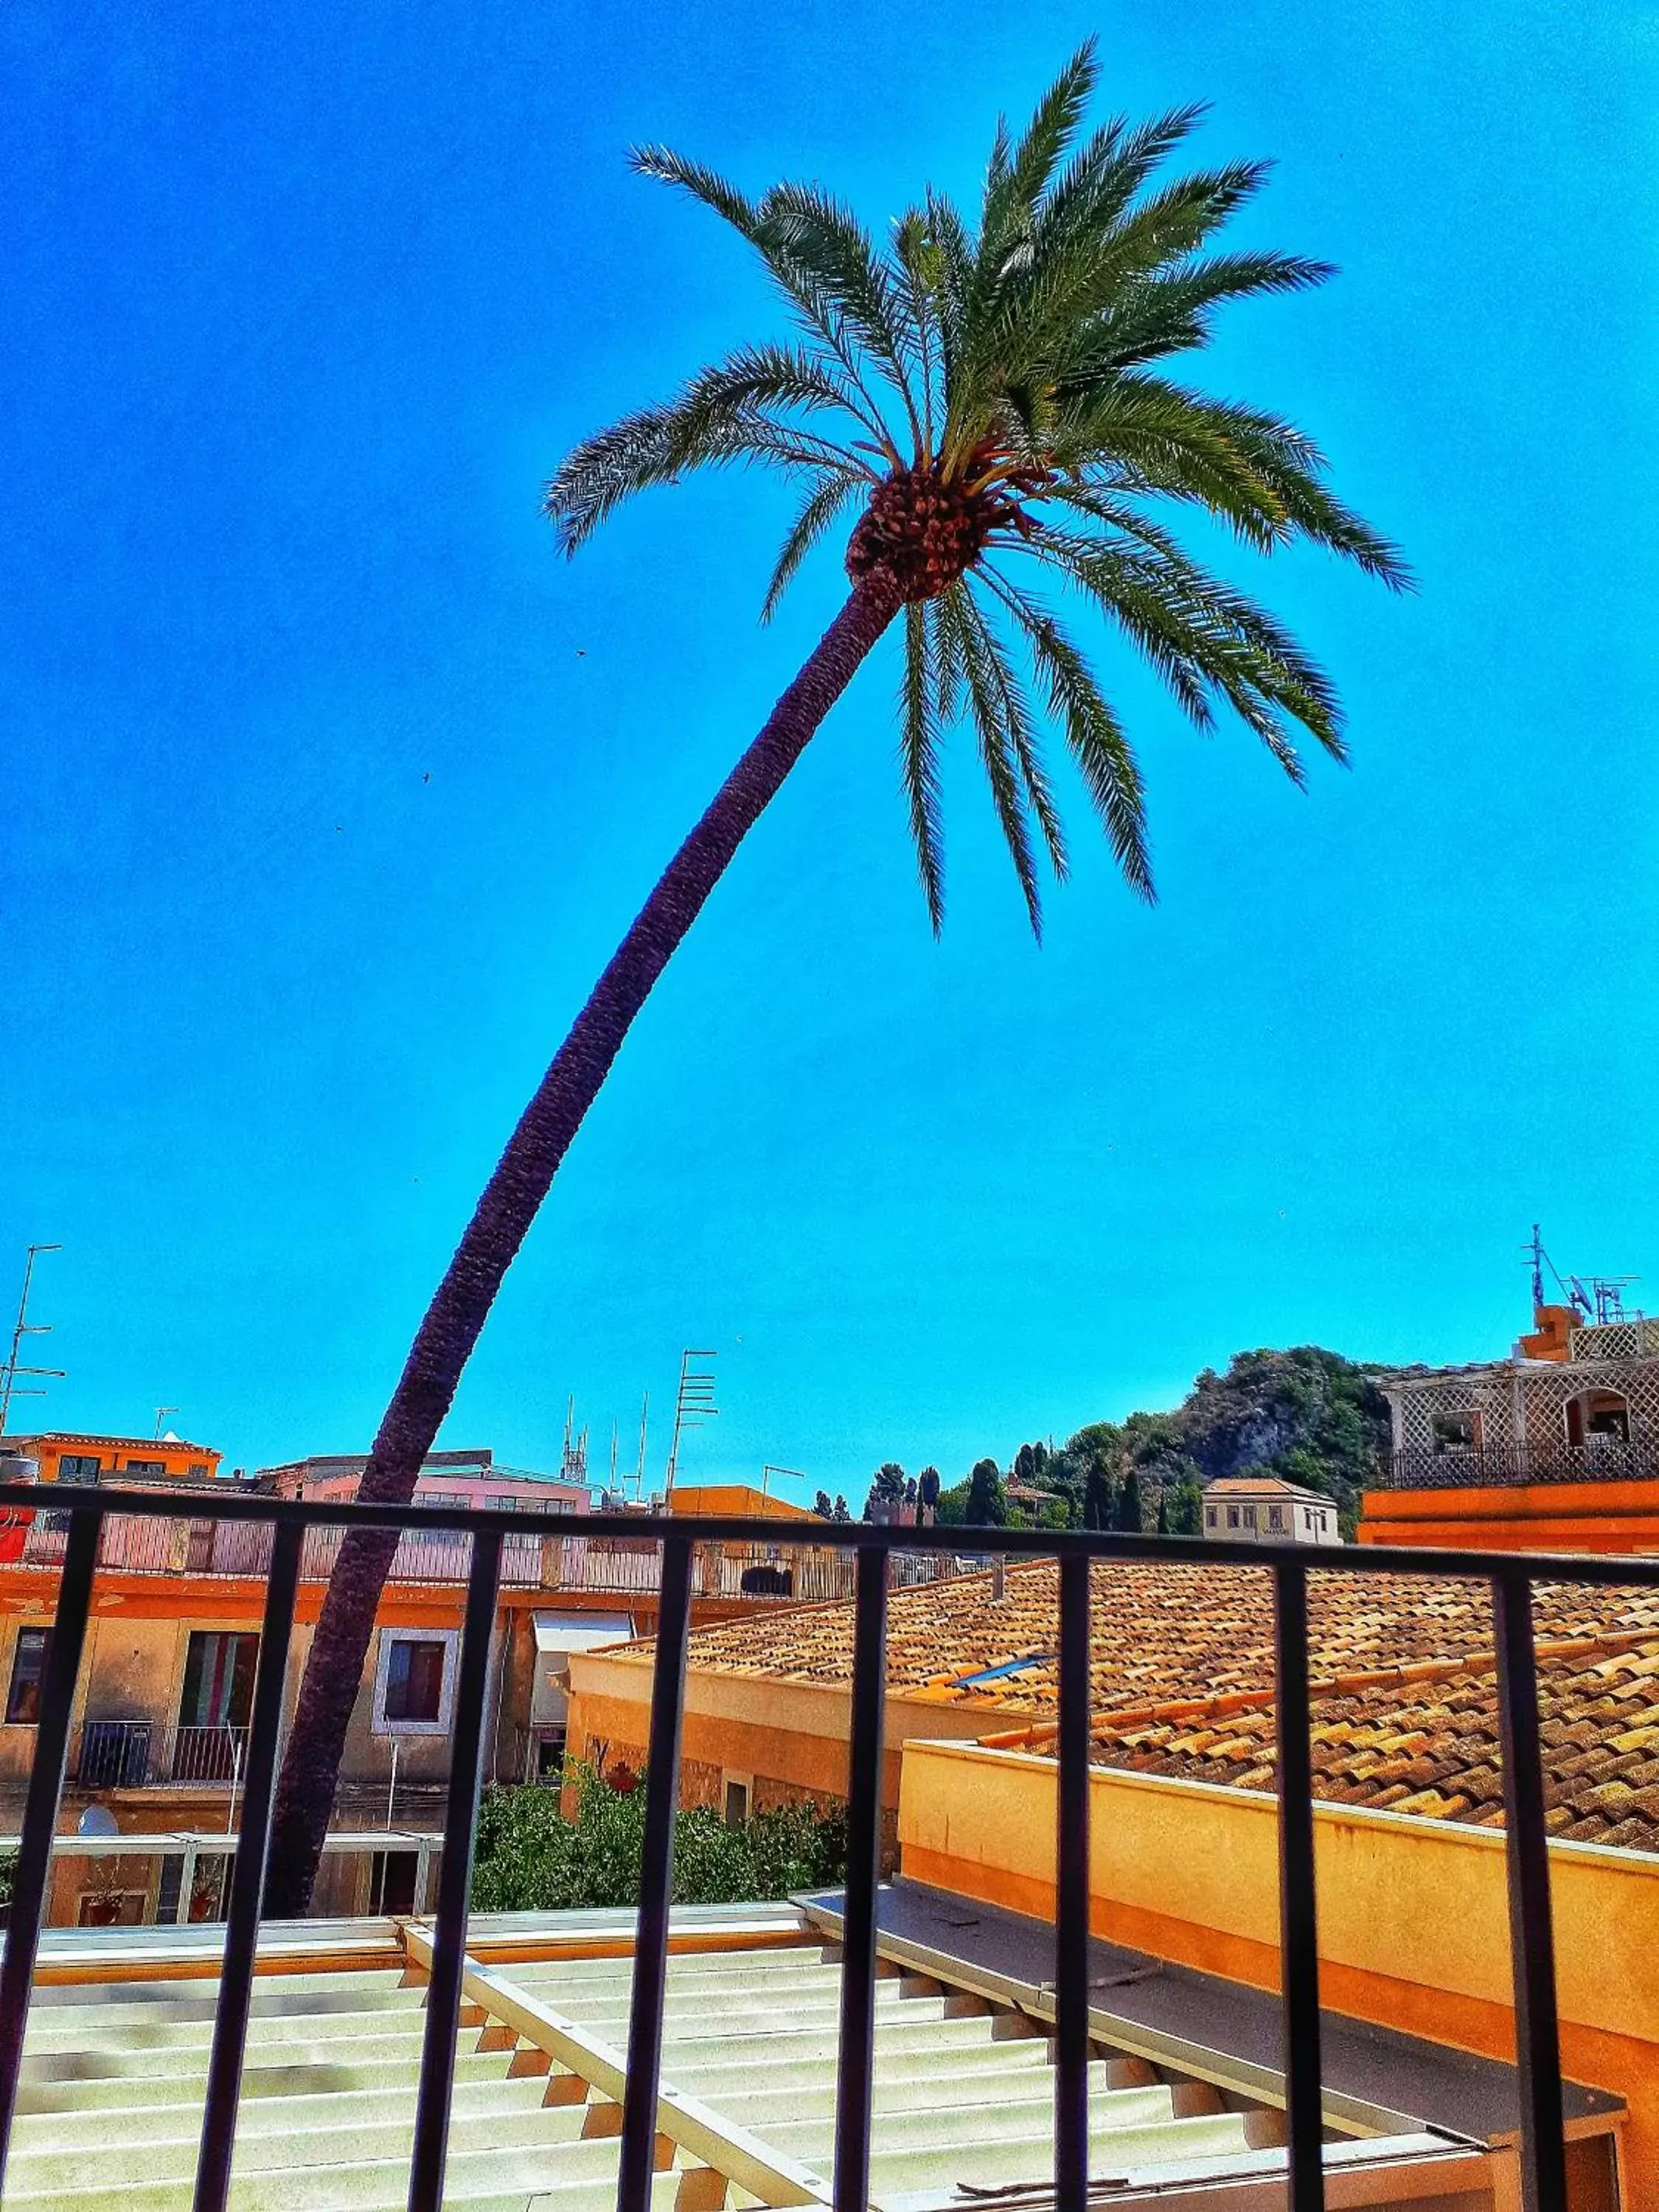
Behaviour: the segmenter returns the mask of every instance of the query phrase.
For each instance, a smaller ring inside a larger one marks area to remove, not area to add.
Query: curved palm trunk
[[[376,1503],[407,1502],[505,1276],[636,1014],[726,866],[899,605],[884,571],[862,580],[665,872],[618,948],[515,1128],[422,1321],[360,1483],[360,1498]],[[351,1530],[341,1546],[310,1650],[277,1792],[265,1903],[268,1915],[295,1917],[307,1911],[332,1804],[338,1767],[380,1596],[396,1545],[395,1531]]]

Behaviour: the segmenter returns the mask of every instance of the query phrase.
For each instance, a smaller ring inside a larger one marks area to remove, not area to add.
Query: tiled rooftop
[[[1156,1562],[1097,1566],[1092,1584],[1093,1705],[1097,1712],[1173,1720],[1222,1697],[1255,1702],[1271,1691],[1273,1675],[1272,1591],[1268,1571],[1257,1566],[1190,1567]],[[1008,1566],[1000,1599],[988,1572],[890,1595],[887,1676],[891,1691],[986,1712],[1014,1719],[1052,1717],[1055,1709],[1056,1570],[1051,1561]],[[1352,1695],[1492,1651],[1493,1631],[1489,1593],[1484,1583],[1320,1572],[1310,1582],[1313,1676],[1321,1683]],[[852,1607],[836,1603],[698,1630],[690,1639],[690,1666],[696,1671],[838,1686],[850,1683],[852,1669]],[[1659,1635],[1659,1593],[1540,1586],[1535,1595],[1540,1640]]]
[[[1484,1826],[1503,1825],[1495,1670],[1489,1651],[1402,1680],[1326,1693],[1315,1705],[1313,1737],[1316,1796],[1322,1799]],[[1659,1851],[1659,1636],[1627,1632],[1540,1644],[1539,1677],[1548,1830],[1563,1838]],[[1094,1756],[1098,1764],[1265,1791],[1275,1786],[1274,1713],[1270,1698],[1242,1709],[1224,1697],[1205,1711],[1179,1721],[1119,1718],[1096,1723]]]
[[[1206,1486],[1206,1497],[1290,1497],[1309,1500],[1329,1506],[1334,1502],[1327,1495],[1271,1475],[1260,1474],[1218,1479]]]

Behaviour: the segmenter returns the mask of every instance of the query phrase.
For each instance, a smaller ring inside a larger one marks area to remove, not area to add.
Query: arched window
[[[1630,1441],[1630,1413],[1628,1401],[1621,1392],[1593,1387],[1568,1401],[1563,1410],[1568,1445],[1585,1450],[1590,1455],[1617,1453],[1618,1448]]]

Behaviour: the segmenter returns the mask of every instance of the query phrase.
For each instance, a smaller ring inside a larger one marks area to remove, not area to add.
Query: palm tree
[[[525,1111],[422,1323],[360,1485],[365,1500],[407,1501],[503,1278],[636,1014],[737,850],[861,663],[890,625],[899,626],[902,777],[924,896],[935,931],[944,915],[939,763],[945,732],[963,719],[971,726],[1031,924],[1041,931],[1039,856],[1063,879],[1067,850],[1042,739],[1058,729],[1132,890],[1152,897],[1141,778],[1122,723],[1043,586],[1057,586],[1108,618],[1201,729],[1228,707],[1299,783],[1298,732],[1340,759],[1340,711],[1330,681],[1274,616],[1182,548],[1171,524],[1184,507],[1216,519],[1260,553],[1310,539],[1394,587],[1407,580],[1399,555],[1328,489],[1322,458],[1303,432],[1266,410],[1207,395],[1171,378],[1169,364],[1204,347],[1228,301],[1306,290],[1330,274],[1325,264],[1272,251],[1213,252],[1215,234],[1264,185],[1265,164],[1237,161],[1160,181],[1159,170],[1201,118],[1197,107],[1080,133],[1097,69],[1087,46],[1064,69],[1018,140],[998,127],[975,222],[932,190],[877,245],[845,206],[818,185],[783,182],[754,200],[711,170],[656,146],[635,153],[633,166],[712,208],[756,251],[788,308],[792,335],[747,346],[694,376],[674,400],[636,412],[576,447],[551,478],[544,504],[564,551],[574,555],[623,499],[703,466],[757,463],[794,479],[801,495],[764,596],[765,620],[813,547],[844,520],[849,596],[647,900]],[[304,1909],[390,1553],[390,1539],[356,1534],[343,1547],[311,1650],[279,1795],[270,1909]]]

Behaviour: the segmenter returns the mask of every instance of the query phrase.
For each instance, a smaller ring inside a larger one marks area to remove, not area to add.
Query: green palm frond
[[[933,627],[931,645],[935,710],[939,729],[943,732],[955,722],[962,708],[967,679],[966,651],[961,617],[961,605],[968,589],[960,579],[955,586],[926,605]]]
[[[716,408],[702,396],[683,413],[679,406],[643,410],[574,448],[544,490],[544,510],[557,527],[562,550],[572,556],[623,500],[639,491],[675,481],[698,467],[741,462],[759,462],[832,474],[867,489],[879,479],[857,455],[747,402]]]
[[[1102,237],[1117,222],[1154,171],[1202,121],[1207,109],[1200,103],[1174,109],[1134,127],[1117,118],[1098,130],[1079,150],[1045,198],[1038,222],[1040,250],[1046,252],[1075,235]]]
[[[1033,227],[1040,199],[1050,187],[1058,163],[1075,137],[1097,79],[1096,42],[1091,37],[1073,54],[1053,84],[1042,96],[1024,133],[1006,166],[1006,196],[994,205],[988,194],[985,229],[994,244],[1000,242],[995,217],[1005,210],[1026,230]]]
[[[1267,247],[1228,250],[1221,235],[1267,181],[1266,162],[1228,159],[1176,174],[1170,164],[1206,118],[1201,105],[1087,126],[1099,68],[1092,40],[1074,52],[1020,132],[998,123],[978,206],[969,212],[930,187],[876,241],[851,209],[818,182],[783,181],[753,197],[713,169],[659,145],[640,148],[633,164],[715,211],[756,252],[790,316],[790,337],[744,347],[692,378],[667,404],[641,409],[573,450],[547,487],[546,509],[572,552],[625,498],[711,465],[775,468],[796,482],[799,500],[772,568],[763,620],[836,526],[854,520],[848,566],[856,586],[903,603],[899,763],[922,887],[934,928],[943,915],[940,750],[953,726],[969,725],[1032,927],[1041,928],[1039,858],[1063,880],[1068,860],[1058,799],[1043,760],[1045,729],[1062,738],[1130,887],[1152,896],[1141,775],[1122,723],[1084,651],[1041,589],[1060,589],[1159,676],[1181,713],[1204,730],[1234,715],[1301,781],[1298,736],[1344,757],[1341,708],[1330,678],[1279,619],[1184,548],[1180,525],[1195,509],[1264,556],[1298,542],[1318,545],[1397,591],[1411,584],[1401,552],[1336,495],[1314,440],[1270,410],[1188,382],[1172,365],[1201,353],[1233,302],[1298,297],[1334,274],[1326,262]]]
[[[967,586],[960,581],[939,604],[942,622],[947,622],[955,635],[981,759],[1001,829],[1025,902],[1033,933],[1040,940],[1042,927],[1041,896],[1017,750],[1009,720],[1008,702],[988,651],[985,632]]]
[[[720,215],[755,248],[805,331],[840,368],[865,404],[888,459],[896,465],[900,451],[885,423],[878,396],[866,380],[866,358],[861,350],[857,315],[849,320],[837,287],[848,273],[845,238],[825,252],[817,220],[828,213],[832,224],[838,211],[832,205],[807,211],[799,203],[800,188],[780,185],[755,204],[717,173],[659,145],[635,148],[630,161],[637,172],[677,185]]]
[[[922,433],[910,386],[916,350],[916,333],[905,315],[902,300],[867,235],[851,212],[818,187],[786,183],[769,190],[760,204],[762,234],[773,252],[789,261],[802,287],[853,336],[865,354],[882,369],[906,410],[919,452],[922,447]]]
[[[763,624],[771,622],[784,592],[803,562],[860,487],[861,478],[854,473],[827,473],[817,487],[808,493],[786,537],[776,561],[762,608],[761,619]]]
[[[1280,711],[1293,717],[1336,759],[1345,758],[1339,702],[1328,678],[1264,609],[1184,557],[1046,530],[1035,547],[1018,546],[1073,580],[1123,629],[1165,680],[1186,712],[1200,728],[1213,726],[1210,693],[1218,694],[1272,745],[1282,761]]]
[[[1055,880],[1062,884],[1069,874],[1069,861],[1062,823],[1042,757],[1040,738],[1024,684],[1000,639],[970,592],[968,611],[987,668],[994,684],[1000,715],[1019,771],[1028,804],[1042,833]]]
[[[994,570],[982,570],[993,591],[1012,613],[1030,642],[1034,665],[1047,690],[1050,710],[1060,725],[1123,875],[1132,889],[1150,902],[1155,896],[1146,835],[1144,793],[1137,763],[1118,717],[1103,696],[1083,656],[1049,613]]]
[[[935,936],[942,929],[944,908],[942,851],[943,832],[939,772],[939,733],[936,709],[937,658],[930,606],[913,601],[903,608],[904,630],[901,700],[901,769],[921,882]]]

